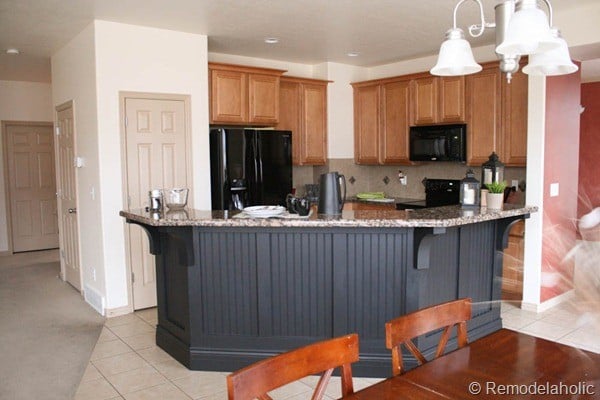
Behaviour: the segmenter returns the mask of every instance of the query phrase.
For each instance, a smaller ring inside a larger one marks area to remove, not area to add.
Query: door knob
[[[75,208],[70,208],[66,211],[68,211],[68,213],[73,214],[77,213],[77,209]]]

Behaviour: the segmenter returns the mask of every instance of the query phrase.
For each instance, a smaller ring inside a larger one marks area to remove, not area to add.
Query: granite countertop
[[[417,210],[363,210],[343,211],[342,215],[337,217],[319,215],[312,211],[310,216],[305,218],[242,218],[239,211],[211,211],[188,209],[163,213],[152,213],[142,210],[125,210],[120,212],[121,216],[133,222],[137,222],[152,226],[195,226],[218,227],[369,227],[377,228],[396,227],[451,227],[521,215],[537,212],[537,207],[504,204],[504,210],[489,210],[485,208],[463,209],[457,205],[421,209]]]

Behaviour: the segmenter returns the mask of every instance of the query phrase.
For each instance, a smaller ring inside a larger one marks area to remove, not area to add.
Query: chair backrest
[[[266,400],[271,400],[267,393],[277,388],[300,379],[306,376],[323,373],[313,394],[312,400],[321,399],[334,368],[341,367],[341,383],[343,396],[354,393],[352,378],[351,364],[359,360],[358,334],[353,334],[319,342],[260,361],[235,372],[227,376],[228,400],[249,400],[253,399]]]
[[[452,329],[456,324],[458,335],[457,340],[459,349],[467,344],[467,335],[466,322],[471,319],[471,298],[465,298],[432,306],[397,318],[386,323],[386,347],[392,351],[392,370],[394,375],[405,373],[402,358],[402,345],[405,345],[418,361],[420,366],[428,361],[415,345],[411,339],[441,328],[445,328],[440,338],[434,358],[438,357],[443,354]]]

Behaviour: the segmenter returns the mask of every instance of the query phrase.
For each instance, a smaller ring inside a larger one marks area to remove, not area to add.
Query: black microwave
[[[466,124],[456,124],[453,125],[418,126],[410,127],[410,148],[409,157],[411,161],[466,161]]]

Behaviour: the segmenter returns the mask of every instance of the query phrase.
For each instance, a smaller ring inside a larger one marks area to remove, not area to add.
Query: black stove
[[[396,210],[413,209],[420,209],[430,207],[459,204],[460,180],[438,179],[431,179],[425,178],[422,182],[425,188],[425,200],[400,199],[396,204]]]

